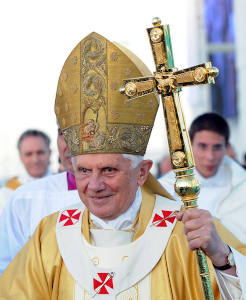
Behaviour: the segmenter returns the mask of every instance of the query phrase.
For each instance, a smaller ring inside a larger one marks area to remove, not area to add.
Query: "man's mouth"
[[[215,168],[215,166],[206,166],[206,169],[209,171],[213,171]]]
[[[102,196],[98,197],[100,196],[93,197],[95,196],[90,196],[90,198],[92,201],[99,202],[103,202],[108,200],[111,196],[112,195],[106,195]]]
[[[97,199],[101,199],[110,197],[112,195],[105,195],[103,196],[99,196],[101,197],[96,196],[98,197],[91,196],[90,198]]]
[[[38,164],[33,165],[34,168],[40,168],[42,165],[38,163]]]

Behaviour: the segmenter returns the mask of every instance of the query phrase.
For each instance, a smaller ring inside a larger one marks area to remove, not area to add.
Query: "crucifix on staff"
[[[218,69],[212,66],[210,62],[205,63],[181,70],[175,69],[170,34],[169,25],[162,26],[160,18],[155,18],[151,21],[154,27],[147,29],[152,52],[156,68],[153,77],[135,78],[124,80],[124,87],[120,91],[126,94],[129,100],[132,100],[151,93],[159,93],[162,100],[170,154],[172,166],[172,169],[176,175],[175,192],[183,202],[185,209],[194,208],[198,207],[197,200],[200,189],[199,181],[195,178],[193,170],[195,166],[189,135],[185,123],[185,119],[182,110],[179,93],[182,87],[212,84],[216,83],[214,79],[219,73]],[[205,299],[213,299],[206,257],[200,248],[196,250],[197,259],[205,297]]]

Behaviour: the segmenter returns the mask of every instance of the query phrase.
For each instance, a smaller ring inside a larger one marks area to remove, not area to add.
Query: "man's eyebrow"
[[[207,143],[202,142],[198,142],[199,145],[207,145]]]
[[[33,152],[31,151],[27,151],[22,154],[26,155],[29,155]]]
[[[212,145],[212,147],[224,146],[223,145],[223,143],[220,143]],[[202,142],[198,142],[198,146],[199,145],[207,146],[209,144]]]

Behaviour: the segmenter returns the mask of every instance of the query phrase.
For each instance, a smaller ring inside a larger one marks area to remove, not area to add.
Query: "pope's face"
[[[104,220],[111,220],[116,218],[127,210],[133,202],[137,191],[138,187],[144,184],[150,169],[152,165],[152,161],[145,160],[137,167],[133,169],[131,167],[131,162],[129,159],[125,159],[121,154],[88,154],[74,157],[75,178],[80,198],[90,212],[96,216]]]
[[[203,177],[207,178],[215,175],[227,150],[225,138],[224,136],[214,131],[203,130],[195,133],[192,143],[192,147],[196,166],[196,168]]]

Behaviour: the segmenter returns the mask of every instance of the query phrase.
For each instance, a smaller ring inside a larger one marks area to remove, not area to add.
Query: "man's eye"
[[[199,147],[200,149],[205,150],[206,149],[206,145],[202,144],[200,144]]]
[[[88,173],[88,169],[84,168],[80,168],[79,172],[80,170],[80,172],[85,174]]]
[[[223,149],[223,145],[217,145],[213,147],[215,148],[213,149],[218,150],[222,150]]]
[[[28,152],[24,154],[26,157],[29,157],[33,154],[30,152]]]
[[[105,171],[109,173],[113,172],[114,170],[115,172],[115,168],[110,167],[106,167],[108,168],[105,168]]]
[[[38,155],[42,155],[45,154],[45,151],[42,150],[37,152]]]

